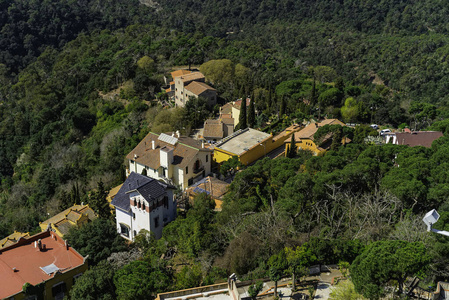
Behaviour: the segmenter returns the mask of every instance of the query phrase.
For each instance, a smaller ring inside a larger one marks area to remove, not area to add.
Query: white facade
[[[194,158],[190,161],[186,167],[180,168],[179,166],[172,164],[173,160],[171,157],[171,162],[164,157],[165,162],[162,162],[163,156],[160,156],[161,162],[161,166],[156,170],[153,169],[140,164],[133,160],[129,160],[129,172],[127,175],[132,171],[141,175],[145,168],[148,176],[157,179],[164,179],[172,183],[173,185],[178,186],[182,189],[186,189],[190,185],[204,177],[211,172],[211,152],[202,151],[198,151]],[[163,166],[167,164],[167,167]],[[162,155],[163,150],[161,150]]]
[[[139,232],[143,229],[153,233],[158,240],[162,235],[162,230],[164,226],[176,218],[176,202],[173,196],[173,192],[171,189],[167,189],[165,194],[160,197],[149,202],[137,191],[133,191],[129,193],[130,201],[130,211],[125,211],[117,207],[116,208],[116,219],[117,231],[125,238],[132,241]]]

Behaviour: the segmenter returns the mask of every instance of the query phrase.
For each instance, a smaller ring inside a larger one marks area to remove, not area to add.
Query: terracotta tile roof
[[[123,184],[121,184],[111,189],[108,194],[107,198],[108,202],[111,202],[120,189]]]
[[[71,228],[72,228],[75,226],[74,223],[73,223],[68,220],[63,220],[54,224],[55,228],[56,226],[57,228],[62,235],[67,235]]]
[[[313,123],[306,126],[306,127],[299,131],[295,133],[295,140],[297,141],[300,139],[309,139],[313,140],[313,135],[315,134],[319,127],[321,127],[325,125],[338,125],[345,126],[345,124],[337,119],[326,119],[321,122]],[[285,142],[290,142],[292,138],[288,138]]]
[[[184,88],[194,94],[199,96],[200,95],[206,91],[210,90],[211,91],[216,91],[215,89],[206,84],[202,82],[193,81]]]
[[[42,229],[46,228],[50,223],[63,234],[66,234],[70,228],[70,227],[77,226],[77,222],[83,215],[87,215],[88,219],[91,221],[97,218],[94,211],[87,205],[75,205],[60,213],[40,223]]]
[[[234,125],[234,119],[229,117],[223,116],[222,116],[221,120],[224,124],[229,125]]]
[[[178,70],[171,72],[171,75],[173,79],[176,77],[183,76],[181,75],[186,75],[192,73],[192,71],[183,69],[179,69],[181,70]],[[172,84],[171,82],[170,84]]]
[[[192,195],[196,195],[204,192],[210,195],[214,199],[221,199],[226,194],[228,190],[229,184],[216,178],[208,176],[199,181],[187,189],[187,192]]]
[[[205,121],[204,125],[203,136],[207,138],[212,138],[221,139],[224,137],[224,133],[223,124],[221,120],[213,120],[209,119]]]
[[[240,109],[242,101],[241,99],[239,100],[238,100],[233,103],[233,107],[237,109]],[[246,100],[246,105],[249,106],[251,101],[251,100],[252,99],[248,98]]]
[[[159,135],[151,132],[125,157],[128,159],[133,160],[142,165],[144,165],[156,170],[160,167],[160,149],[165,146],[174,146],[158,139]],[[201,142],[195,140],[189,137],[180,137],[174,147],[173,156],[174,160],[172,164],[182,168],[188,165],[190,161],[194,158],[198,151],[206,151],[210,152],[210,150],[202,148]],[[155,141],[155,149],[152,149],[152,141]]]
[[[409,133],[408,132],[400,133],[396,133],[397,143],[399,145],[407,145],[412,147],[415,146],[422,146],[430,148],[432,144],[433,141],[443,136],[443,132],[431,131],[420,131],[416,132],[417,131]]]
[[[228,102],[230,103],[227,103],[221,107],[220,114],[223,115],[225,114],[231,116],[232,112],[232,108],[233,106],[232,102]]]
[[[41,268],[53,264],[58,268],[61,273],[65,273],[75,268],[85,264],[84,258],[71,247],[66,247],[64,240],[60,238],[52,232],[44,231],[33,236],[24,238],[14,245],[0,249],[0,276],[1,280],[0,299],[12,296],[22,291],[23,285],[27,282],[33,285],[52,279],[55,275],[55,272],[48,274],[44,272]],[[41,251],[33,244],[40,239],[42,244],[46,246],[46,251]],[[12,271],[14,267],[17,271]]]
[[[15,232],[8,236],[0,240],[0,249],[11,245],[16,243],[21,237],[29,237],[29,233],[23,233],[15,231]]]
[[[192,72],[190,73],[185,75],[177,76],[175,77],[180,77],[181,81],[185,82],[189,81],[193,81],[201,79],[203,79],[206,77],[200,72]]]

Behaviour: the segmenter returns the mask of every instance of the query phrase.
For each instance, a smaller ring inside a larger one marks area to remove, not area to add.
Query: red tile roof
[[[72,269],[83,265],[85,262],[83,257],[71,247],[66,247],[64,241],[54,233],[49,231],[45,231],[30,237],[20,239],[16,244],[0,249],[0,276],[1,280],[0,291],[0,298],[2,299],[13,295],[22,291],[23,285],[27,282],[33,285],[46,281],[54,277],[55,273],[47,274],[40,268],[53,264],[59,268],[60,272],[64,273]],[[35,247],[35,241],[40,239],[42,244],[46,246],[46,251],[41,251]]]
[[[407,132],[401,133],[396,133],[397,143],[399,145],[407,145],[412,147],[415,146],[422,146],[430,148],[432,144],[433,141],[443,136],[443,132],[431,131],[417,131],[409,133]]]

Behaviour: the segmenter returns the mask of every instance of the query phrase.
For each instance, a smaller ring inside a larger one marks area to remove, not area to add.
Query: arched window
[[[139,201],[137,205],[137,206],[140,210],[141,206],[141,202]]]
[[[145,210],[146,206],[145,207],[145,203],[142,203],[142,210]]]

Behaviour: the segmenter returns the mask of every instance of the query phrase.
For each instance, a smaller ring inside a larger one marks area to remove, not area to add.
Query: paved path
[[[317,299],[324,300],[329,298],[329,295],[331,291],[330,287],[332,286],[328,283],[323,282],[319,282],[314,298],[315,299]]]

